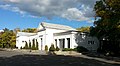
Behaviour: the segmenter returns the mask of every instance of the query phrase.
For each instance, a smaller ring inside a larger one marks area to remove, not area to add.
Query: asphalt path
[[[37,51],[35,52],[31,51],[33,52],[26,51],[22,51],[18,50],[16,51],[0,51],[0,66],[120,66],[119,64],[114,64],[98,61],[93,59],[89,59],[80,57],[69,56],[59,55],[46,55],[46,53],[42,51]]]

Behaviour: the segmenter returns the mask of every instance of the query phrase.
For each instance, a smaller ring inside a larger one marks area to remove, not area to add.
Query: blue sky
[[[93,19],[94,21],[93,15],[94,13],[92,11],[93,6],[91,4],[95,2],[96,1],[89,1],[92,3],[89,5],[83,1],[83,3],[77,3],[80,0],[75,0],[75,1],[76,2],[72,2],[70,1],[74,1],[74,0],[68,1],[67,1],[68,2],[66,3],[70,3],[68,7],[68,5],[63,6],[54,4],[54,2],[50,2],[50,4],[49,1],[53,1],[54,0],[43,0],[43,2],[38,2],[38,5],[36,5],[36,7],[33,7],[31,5],[30,9],[29,7],[23,7],[26,5],[24,4],[29,3],[28,5],[34,4],[34,0],[25,0],[27,1],[21,0],[1,0],[0,3],[0,30],[6,28],[11,29],[18,28],[22,29],[29,28],[37,28],[37,27],[39,23],[44,21],[45,22],[53,23],[57,24],[61,24],[70,26],[74,28],[76,28],[84,26],[92,26],[93,24]],[[81,5],[79,9],[77,5],[73,5],[74,3],[76,3],[76,4]],[[65,1],[63,0],[59,1],[63,3],[65,2],[65,3],[67,2]],[[55,3],[58,3],[59,5],[59,2],[55,1]],[[50,6],[46,6],[46,4],[48,5],[49,3],[49,5]],[[44,5],[41,6],[41,4],[42,4]],[[22,6],[20,5],[24,5],[24,6]],[[39,5],[39,7],[37,7],[37,6]],[[54,5],[54,9],[53,7]]]

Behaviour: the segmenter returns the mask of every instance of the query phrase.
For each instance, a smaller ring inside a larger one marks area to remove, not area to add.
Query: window
[[[65,48],[65,39],[59,39],[59,44],[61,49]]]

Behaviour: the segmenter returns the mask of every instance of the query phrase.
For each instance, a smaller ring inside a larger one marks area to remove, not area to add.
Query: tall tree
[[[13,31],[6,28],[5,28],[3,33],[0,35],[0,39],[1,47],[6,48],[4,47],[9,48],[11,48],[9,47],[14,48],[15,47],[16,41],[16,36],[14,32]]]
[[[97,17],[101,18],[97,20],[94,22],[95,27],[91,28],[94,30],[91,30],[92,35],[96,35],[99,39],[103,39],[103,38],[111,40],[115,39],[113,40],[118,40],[120,35],[120,0],[99,0],[101,1],[97,1],[94,7],[94,9],[96,13],[96,17]]]
[[[109,42],[106,43],[105,51],[109,52],[113,51],[111,52],[116,52],[116,50],[118,54],[118,52],[120,53],[119,51],[120,47],[118,46],[120,46],[118,42],[120,42],[119,39],[120,41],[120,36],[119,38],[120,34],[120,0],[99,0],[101,1],[96,1],[96,3],[94,7],[94,9],[96,13],[96,18],[100,18],[98,19],[94,22],[94,27],[91,27],[91,35],[94,35],[98,37],[100,41],[102,39],[103,39]]]

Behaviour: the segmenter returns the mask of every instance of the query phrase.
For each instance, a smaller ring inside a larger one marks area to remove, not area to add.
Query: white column
[[[73,48],[72,43],[73,45],[73,34],[71,34],[70,41],[70,48]]]
[[[57,45],[60,49],[59,40],[59,39],[57,39]]]
[[[66,37],[65,40],[65,48],[68,48],[68,42]]]

